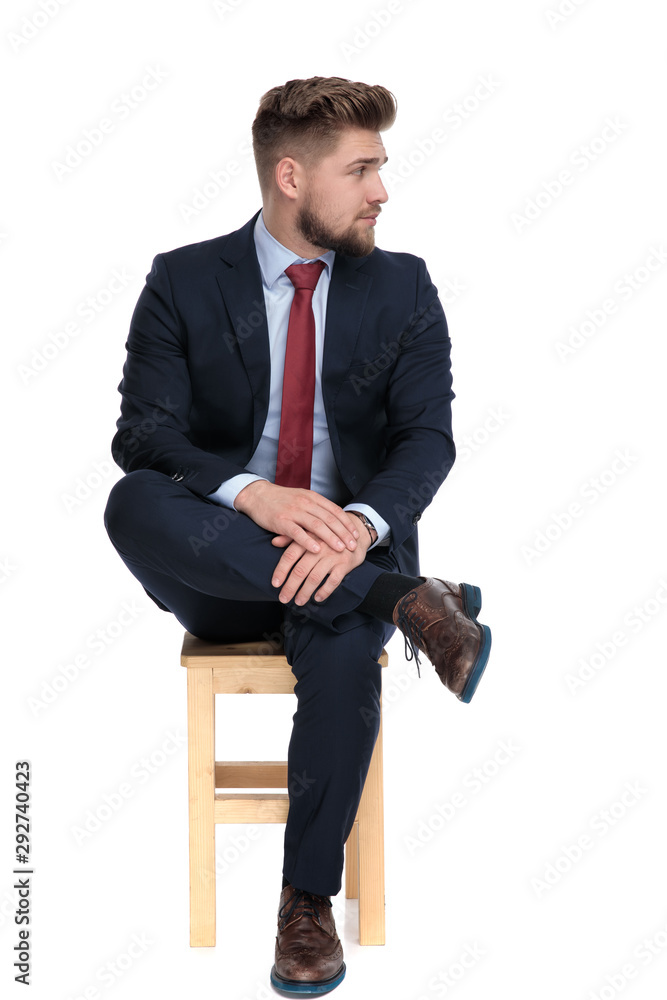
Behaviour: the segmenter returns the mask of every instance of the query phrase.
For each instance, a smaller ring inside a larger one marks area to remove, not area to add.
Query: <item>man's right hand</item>
[[[279,486],[264,480],[257,480],[244,487],[235,498],[234,505],[238,511],[250,517],[255,523],[278,536],[291,539],[313,553],[320,552],[319,538],[338,551],[348,550],[355,551],[359,537],[358,518],[350,515],[335,503],[311,490]]]

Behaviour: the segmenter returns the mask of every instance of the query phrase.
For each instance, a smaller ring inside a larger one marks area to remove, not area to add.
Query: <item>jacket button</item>
[[[184,479],[184,475],[180,469],[178,472],[174,473],[171,477],[173,481],[178,482]]]
[[[416,525],[418,521],[419,521],[421,517],[421,513],[415,513],[412,519],[413,526],[414,525]]]

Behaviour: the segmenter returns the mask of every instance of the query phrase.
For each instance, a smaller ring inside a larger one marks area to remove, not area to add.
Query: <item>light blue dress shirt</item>
[[[236,496],[249,483],[262,479],[275,482],[282,400],[284,364],[289,315],[295,290],[285,271],[290,264],[312,262],[299,257],[276,240],[267,230],[261,210],[254,228],[254,239],[261,272],[266,309],[271,363],[269,408],[262,435],[255,451],[246,467],[248,472],[232,477],[209,495],[209,499],[233,509]],[[316,377],[313,430],[313,451],[310,488],[338,504],[346,491],[335,462],[329,436],[322,394],[321,381],[327,299],[335,252],[329,251],[319,257],[326,265],[321,274],[312,299],[316,336]],[[363,512],[373,524],[379,536],[375,544],[389,545],[389,525],[373,508],[365,504],[352,502],[343,509]]]

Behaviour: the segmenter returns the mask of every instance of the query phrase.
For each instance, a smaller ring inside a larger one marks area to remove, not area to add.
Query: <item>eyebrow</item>
[[[388,161],[388,156],[385,156],[384,160],[380,161],[380,157],[370,157],[366,158],[360,157],[350,163],[346,165],[346,169],[350,167],[354,166],[358,164],[366,164],[370,165],[375,164],[382,162],[382,165]]]

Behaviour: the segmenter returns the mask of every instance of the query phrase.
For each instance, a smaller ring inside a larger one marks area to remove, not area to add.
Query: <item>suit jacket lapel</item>
[[[267,321],[261,274],[256,252],[253,235],[254,225],[260,210],[240,229],[230,234],[219,255],[225,263],[216,276],[220,290],[236,336],[241,357],[248,376],[253,396],[253,437],[252,454],[259,442],[267,417],[270,391],[270,357]]]
[[[335,415],[335,401],[344,378],[347,373],[359,339],[363,316],[373,278],[357,269],[365,262],[366,258],[350,258],[337,253],[334,262],[327,302],[326,323],[322,373],[323,398],[332,447],[339,469],[343,467]]]

